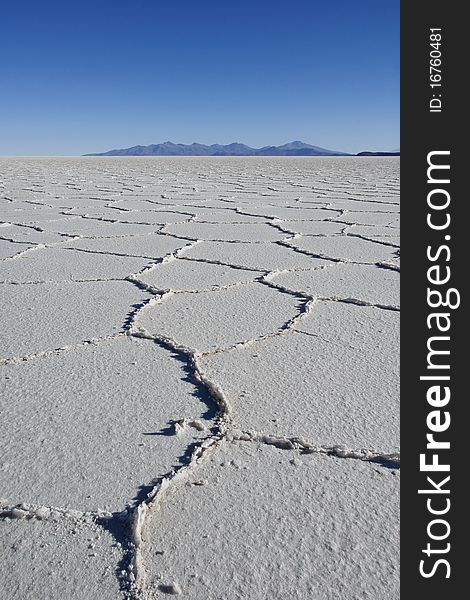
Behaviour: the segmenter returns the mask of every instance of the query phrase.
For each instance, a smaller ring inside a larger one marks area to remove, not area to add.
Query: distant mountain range
[[[217,144],[207,145],[195,143],[189,145],[167,142],[145,146],[137,146],[121,149],[116,149],[101,153],[86,154],[85,156],[344,156],[348,156],[345,152],[330,150],[298,141],[291,142],[280,146],[267,146],[260,148],[255,148],[239,143],[233,143],[226,145]]]
[[[167,141],[162,143],[145,146],[140,145],[122,149],[114,149],[106,152],[86,154],[85,156],[352,156],[344,152],[326,149],[299,141],[295,141],[279,146],[267,146],[260,148],[254,148],[237,142],[226,145],[215,144],[209,145],[194,143],[187,145]],[[360,152],[358,156],[380,156],[399,155],[399,152]]]
[[[400,151],[398,150],[396,151],[392,151],[376,152],[366,151],[358,153],[357,156],[400,156]]]

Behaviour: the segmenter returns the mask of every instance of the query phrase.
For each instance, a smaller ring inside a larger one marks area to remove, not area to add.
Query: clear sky
[[[238,141],[254,146],[277,145],[298,139],[319,146],[349,152],[365,150],[391,150],[399,147],[399,0],[216,0],[8,0],[2,4],[0,36],[0,155],[72,155],[170,140],[177,143],[227,143]]]

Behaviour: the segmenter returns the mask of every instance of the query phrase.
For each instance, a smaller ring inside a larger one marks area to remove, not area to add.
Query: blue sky
[[[238,0],[234,2],[203,0],[126,0],[36,1],[8,0],[2,6],[0,30],[0,155],[71,155],[170,140],[176,142],[227,143],[238,141],[254,146],[276,145],[297,139],[328,148],[352,152],[363,150],[387,150],[399,147],[399,0],[298,0],[290,2],[274,0]]]

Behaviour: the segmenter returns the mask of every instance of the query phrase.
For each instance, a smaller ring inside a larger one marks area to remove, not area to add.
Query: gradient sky
[[[72,155],[164,141],[214,143],[242,142],[253,146],[276,145],[297,139],[327,148],[351,152],[366,150],[391,150],[399,147],[399,0],[298,0],[290,2],[274,0],[239,0],[235,2],[204,0],[44,0],[7,0],[2,4],[0,36],[0,155]]]

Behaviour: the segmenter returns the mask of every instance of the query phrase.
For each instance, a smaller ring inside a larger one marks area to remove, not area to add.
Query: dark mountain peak
[[[311,148],[312,146],[303,142],[299,140],[296,140],[291,142],[278,147],[280,148],[293,149],[297,149],[307,147]]]

